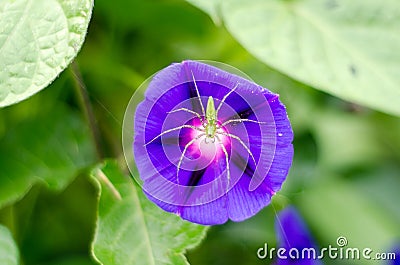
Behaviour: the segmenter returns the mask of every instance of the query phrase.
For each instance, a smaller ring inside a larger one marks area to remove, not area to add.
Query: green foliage
[[[14,1],[2,0],[0,4],[0,80],[0,107],[10,105],[29,97],[44,88],[58,76],[67,66],[77,54],[84,40],[92,11],[93,0],[18,0]]]
[[[194,247],[204,238],[207,227],[190,223],[172,214],[167,214],[150,202],[139,187],[133,183],[133,179],[122,174],[116,163],[110,161],[92,171],[92,176],[98,186],[99,192],[99,199],[97,227],[93,244],[93,256],[103,265],[132,264],[147,264],[151,265],[166,264],[188,264],[183,254],[186,250]]]
[[[400,115],[400,105],[397,101],[400,97],[400,54],[398,50],[400,46],[399,30],[400,26],[398,1],[394,0],[377,1],[373,0],[367,0],[341,1],[337,0],[327,1],[314,0],[298,1],[275,1],[253,0],[244,2],[240,0],[215,1],[187,0],[211,14],[215,21],[216,14],[236,39],[251,53],[261,61],[295,79],[344,99],[396,115]]]
[[[50,189],[59,190],[64,188],[76,177],[78,170],[88,166],[94,162],[95,158],[93,147],[91,143],[90,136],[83,121],[75,114],[64,109],[52,111],[51,116],[44,112],[28,122],[24,123],[9,130],[7,134],[0,142],[0,153],[4,154],[0,160],[0,209],[6,205],[18,200],[24,196],[34,184],[39,183],[47,185]]]
[[[21,264],[59,265],[63,264],[80,265],[95,265],[96,263],[92,261],[89,255],[89,245],[93,237],[95,216],[96,218],[97,193],[96,189],[86,176],[80,175],[62,191],[56,191],[48,190],[46,187],[37,185],[33,187],[23,199],[13,205],[0,210],[0,221],[7,225],[13,233],[21,254]]]
[[[0,264],[5,265],[18,265],[19,263],[19,253],[17,245],[16,245],[10,232],[7,228],[1,225],[0,226]]]
[[[323,233],[327,236],[322,243],[326,245],[335,243],[335,239],[340,236],[345,236],[349,243],[349,247],[370,248],[376,251],[383,250],[383,246],[388,246],[392,243],[394,234],[398,233],[398,220],[392,218],[391,214],[381,209],[380,205],[374,203],[376,197],[361,193],[359,188],[353,184],[340,181],[325,180],[318,182],[317,187],[311,189],[298,200],[306,217],[315,229],[316,234]],[[387,181],[393,177],[382,175],[382,181]],[[399,199],[399,196],[395,196],[391,199]],[[319,218],[314,218],[317,211]],[[331,215],[334,209],[335,218]],[[324,203],[316,203],[321,199]],[[358,216],[354,220],[352,216]],[[400,184],[398,180],[396,185]],[[368,236],[364,235],[368,232]]]

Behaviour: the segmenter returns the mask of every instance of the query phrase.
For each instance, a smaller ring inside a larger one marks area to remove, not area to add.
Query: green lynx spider
[[[265,122],[261,122],[249,119],[231,119],[219,124],[218,119],[218,113],[228,96],[235,91],[239,84],[238,84],[225,95],[220,102],[216,110],[213,96],[208,96],[207,107],[205,111],[194,76],[192,71],[192,76],[197,95],[202,112],[203,117],[198,113],[192,110],[185,108],[180,108],[167,113],[172,113],[182,111],[190,113],[196,116],[200,121],[203,127],[198,127],[191,125],[184,125],[172,128],[165,131],[155,137],[144,145],[147,145],[163,135],[171,132],[185,128],[189,128],[201,132],[197,136],[188,142],[185,146],[177,166],[177,180],[179,185],[178,173],[185,154],[188,148],[194,143],[202,137],[206,136],[204,140],[207,145],[209,139],[213,144],[217,140],[225,156],[225,160],[227,173],[228,186],[230,181],[230,173],[228,153],[220,137],[221,136],[229,137],[238,141],[243,146],[250,156],[255,164],[257,164],[251,150],[246,145],[238,136],[228,133],[223,130],[224,126],[231,123],[246,122],[251,122],[259,124],[265,124]]]

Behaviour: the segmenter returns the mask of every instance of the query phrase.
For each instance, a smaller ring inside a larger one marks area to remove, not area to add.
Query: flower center
[[[227,136],[222,134],[227,132],[222,128],[216,128],[213,136],[208,134],[207,135],[207,130],[204,132],[197,130],[193,130],[191,135],[191,139],[199,138],[193,143],[193,150],[197,155],[202,157],[208,160],[218,159],[220,156],[224,156],[224,152],[222,146],[223,144],[226,150],[227,148],[228,150],[229,140]],[[207,129],[207,124],[205,127],[201,126],[196,126],[197,128],[202,129]]]

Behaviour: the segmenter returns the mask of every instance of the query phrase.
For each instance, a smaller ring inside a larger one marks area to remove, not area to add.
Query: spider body
[[[215,106],[213,97],[211,95],[208,99],[206,111],[206,115],[205,119],[206,119],[204,128],[205,132],[207,138],[212,139],[214,142],[217,129],[217,119]]]

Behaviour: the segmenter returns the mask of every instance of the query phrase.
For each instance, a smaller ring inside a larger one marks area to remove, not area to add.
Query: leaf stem
[[[98,128],[96,119],[90,101],[86,85],[83,81],[81,73],[77,64],[75,61],[73,61],[70,68],[74,82],[74,86],[76,94],[78,98],[80,106],[83,112],[88,123],[89,127],[92,137],[93,142],[95,146],[98,159],[101,160],[103,157],[103,151],[101,147],[100,133]]]
[[[8,228],[15,238],[17,233],[16,229],[15,218],[14,205],[9,205],[0,210],[0,223],[1,223],[8,227]]]
[[[102,170],[98,169],[97,169],[95,173],[95,175],[97,178],[99,180],[104,183],[109,190],[112,194],[117,200],[122,200],[121,194],[119,192],[112,182],[109,179]]]

